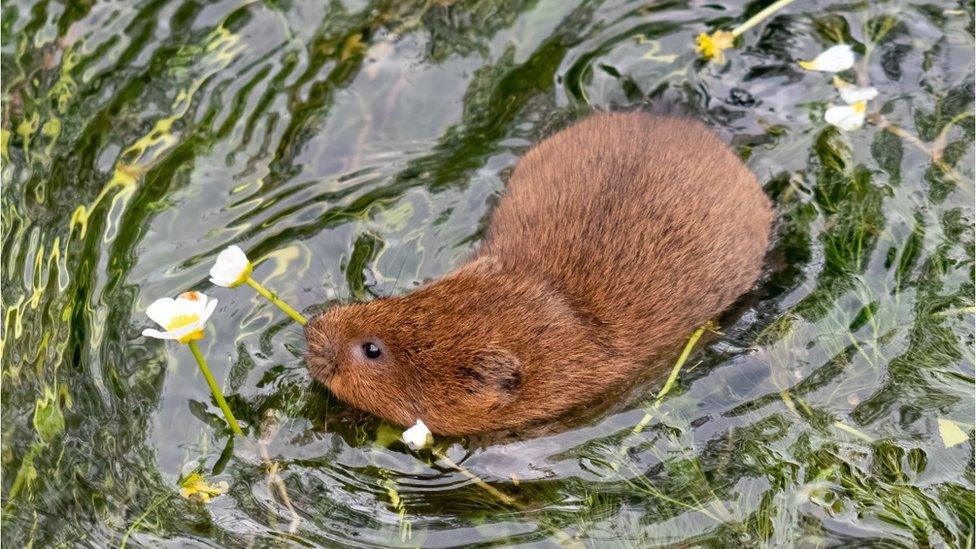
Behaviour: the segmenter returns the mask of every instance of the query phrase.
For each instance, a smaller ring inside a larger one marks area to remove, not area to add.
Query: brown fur
[[[485,242],[472,260],[438,281],[405,295],[334,308],[313,319],[306,328],[310,372],[348,403],[405,426],[420,418],[436,433],[461,434],[517,427],[554,417],[602,397],[645,374],[648,358],[669,350],[700,325],[722,312],[757,280],[768,241],[773,211],[755,178],[718,137],[694,120],[637,114],[597,114],[539,143],[521,159],[493,216]],[[367,340],[382,345],[382,356],[376,360],[365,359],[360,346]]]

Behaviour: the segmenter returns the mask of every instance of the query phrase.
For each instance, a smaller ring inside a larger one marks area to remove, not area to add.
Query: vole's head
[[[336,307],[312,319],[306,327],[307,363],[311,374],[345,402],[406,427],[421,418],[434,432],[442,434],[464,434],[515,426],[574,404],[572,377],[558,374],[568,361],[580,360],[573,352],[559,353],[581,336],[564,307],[538,288],[510,285],[489,270],[475,265],[407,295]]]

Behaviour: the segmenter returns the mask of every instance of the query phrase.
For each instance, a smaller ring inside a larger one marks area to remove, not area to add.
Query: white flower
[[[852,131],[860,128],[865,123],[866,101],[861,101],[852,105],[832,106],[826,110],[824,117],[825,121],[845,131]]]
[[[203,338],[205,324],[214,311],[218,300],[209,300],[203,293],[191,291],[179,295],[176,299],[166,298],[158,299],[149,306],[146,313],[154,321],[165,329],[163,332],[148,328],[141,333],[145,336],[161,339],[170,339],[184,343]]]
[[[841,44],[832,47],[824,51],[811,61],[799,61],[800,66],[806,70],[830,72],[840,72],[849,69],[854,66],[855,58],[854,53],[850,45],[845,44]]]
[[[232,288],[244,283],[252,271],[252,265],[243,251],[237,245],[232,245],[221,252],[210,272],[210,280],[213,284],[224,287]]]
[[[877,97],[879,91],[875,88],[870,86],[864,87],[859,87],[845,81],[835,76],[833,82],[839,93],[843,101],[849,105],[852,105],[862,101],[869,101]]]
[[[434,443],[432,433],[422,421],[418,419],[415,425],[404,431],[402,435],[402,439],[408,446],[411,450],[419,450],[430,446]]]

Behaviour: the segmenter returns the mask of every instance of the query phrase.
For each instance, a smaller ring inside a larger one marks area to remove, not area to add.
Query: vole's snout
[[[328,336],[325,315],[321,314],[312,318],[306,325],[304,329],[307,343],[306,362],[309,370],[313,377],[325,383],[333,376],[337,365],[335,347]]]

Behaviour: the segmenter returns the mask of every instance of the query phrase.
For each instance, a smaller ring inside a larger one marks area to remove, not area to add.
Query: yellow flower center
[[[200,340],[204,338],[204,332],[202,329],[198,329],[187,334],[178,340],[180,343],[185,344],[195,340]]]
[[[718,30],[711,35],[703,33],[699,34],[696,39],[697,46],[696,51],[700,52],[706,60],[714,59],[721,64],[724,60],[723,50],[733,47],[734,37],[731,32]]]
[[[170,323],[166,325],[166,329],[170,331],[189,325],[199,320],[199,315],[195,314],[182,314],[180,315],[176,315],[172,317]]]
[[[238,277],[229,287],[233,288],[242,284],[246,282],[248,278],[251,274],[253,270],[253,266],[249,261],[246,266]]]

